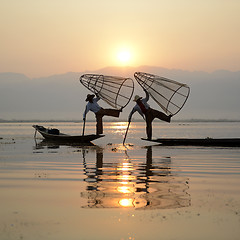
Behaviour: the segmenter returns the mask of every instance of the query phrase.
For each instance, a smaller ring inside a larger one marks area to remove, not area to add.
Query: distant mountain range
[[[188,71],[149,66],[135,67],[107,67],[99,70],[86,72],[72,72],[40,78],[29,78],[23,74],[15,73],[0,73],[0,119],[7,120],[15,119],[24,120],[38,119],[41,120],[81,120],[84,109],[86,104],[85,99],[89,91],[80,84],[79,78],[82,74],[89,73],[94,73],[135,78],[133,76],[134,72],[138,71],[151,73],[178,81],[189,85],[191,89],[189,98],[184,108],[173,118],[178,120],[185,119],[213,119],[240,120],[240,96],[239,92],[240,88],[240,71],[236,72],[221,70],[210,73],[198,71]],[[134,105],[131,101],[121,115],[120,119],[126,120],[129,112]],[[145,94],[136,82],[135,94]],[[151,100],[150,105],[154,108],[160,108]],[[94,119],[94,115],[90,112],[87,119]],[[102,100],[100,103],[103,107],[108,107]],[[134,116],[135,119],[140,119],[137,113]]]

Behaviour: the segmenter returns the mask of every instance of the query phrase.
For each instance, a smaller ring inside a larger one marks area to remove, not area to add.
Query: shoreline
[[[28,119],[30,120],[23,119],[15,120],[17,119],[9,120],[0,119],[0,124],[3,123],[25,123],[38,122],[42,123],[51,122],[64,122],[69,123],[67,122],[81,123],[84,121],[82,120],[57,120],[49,119],[51,120],[46,120]],[[240,122],[240,118],[239,120],[235,119],[179,119],[175,120],[172,120],[172,122],[180,122],[178,123],[187,122],[191,123],[200,122]],[[120,119],[118,120],[104,120],[104,122],[127,122],[126,119]],[[145,122],[144,120],[140,119],[136,119],[131,122]],[[95,120],[91,119],[87,121],[90,122],[95,122]],[[157,119],[154,121],[158,121],[160,122],[162,121]]]

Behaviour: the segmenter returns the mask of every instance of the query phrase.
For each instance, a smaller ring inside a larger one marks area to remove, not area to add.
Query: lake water
[[[0,123],[0,186],[0,240],[17,239],[85,240],[96,239],[110,240],[157,239],[179,239],[186,240],[219,239],[240,239],[240,148],[208,147],[165,147],[143,141],[139,138],[145,137],[145,122],[136,122],[131,124],[126,141],[126,148],[122,143],[127,126],[127,122],[104,122],[104,137],[94,141],[94,146],[77,146],[50,144],[43,141],[39,134],[34,140],[34,130],[31,126],[38,123]],[[173,123],[169,124],[156,121],[153,125],[153,137],[210,137],[215,138],[240,137],[240,122]],[[82,134],[82,123],[67,122],[47,123],[43,126],[58,128],[62,132],[74,135]],[[87,122],[85,134],[95,133],[95,122]]]

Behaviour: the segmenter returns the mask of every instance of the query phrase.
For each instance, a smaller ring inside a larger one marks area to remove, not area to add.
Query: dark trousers
[[[96,118],[96,122],[97,120],[96,127],[96,133],[97,135],[102,134],[103,134],[103,124],[102,120],[103,116],[106,116],[119,117],[121,111],[120,110],[112,109],[105,109],[101,108],[96,114],[95,112]]]
[[[146,126],[146,132],[148,139],[152,139],[152,121],[156,118],[157,118],[163,121],[170,122],[171,118],[171,117],[165,114],[164,113],[154,109],[149,108],[145,114]]]

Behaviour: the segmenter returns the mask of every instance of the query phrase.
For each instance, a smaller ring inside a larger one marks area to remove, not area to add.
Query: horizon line
[[[0,124],[3,123],[9,123],[28,122],[67,122],[71,122],[80,123],[84,121],[75,119],[69,120],[51,119],[42,120],[32,119],[14,119],[8,120],[4,119],[0,119]],[[197,119],[175,119],[170,122],[240,122],[240,119],[201,119],[195,118]],[[120,120],[106,120],[103,122],[129,122],[123,119],[118,119]],[[145,122],[145,120],[141,119],[135,119],[135,120],[131,122]],[[91,119],[86,122],[96,122],[96,120]],[[155,120],[160,122],[162,122],[159,120]]]

